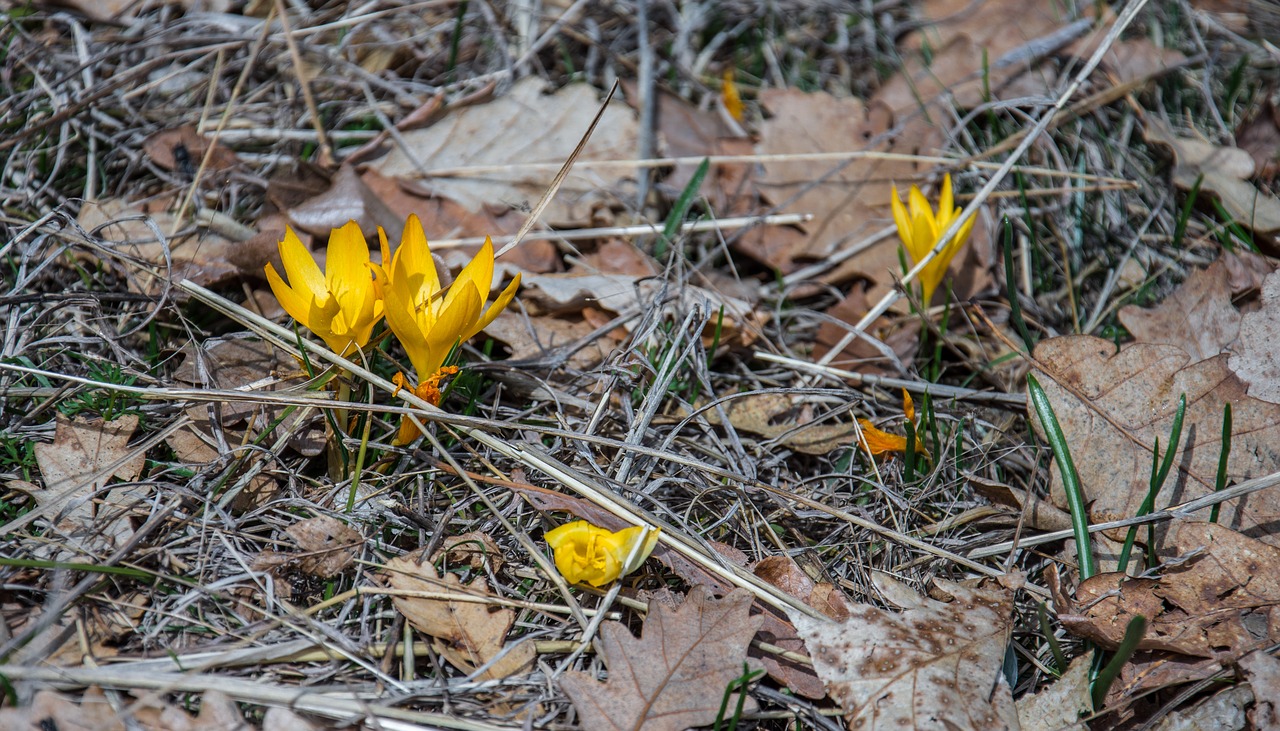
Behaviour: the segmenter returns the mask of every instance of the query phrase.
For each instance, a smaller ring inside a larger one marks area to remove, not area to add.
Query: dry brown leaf
[[[194,423],[166,440],[176,450],[183,449],[197,462],[211,462],[223,455],[224,449],[237,447],[246,441],[246,430],[254,437],[273,424],[272,440],[288,437],[290,447],[304,456],[315,456],[323,451],[325,443],[323,420],[319,414],[307,409],[298,409],[276,425],[284,409],[280,407],[269,407],[253,400],[251,391],[273,391],[286,386],[285,377],[301,375],[299,363],[287,354],[266,342],[244,334],[231,334],[199,343],[188,343],[180,352],[180,361],[174,371],[173,379],[193,386],[228,390],[243,389],[249,392],[243,400],[229,399],[217,402],[196,404],[186,410]]]
[[[1033,695],[1024,696],[1016,702],[1021,731],[1087,731],[1088,727],[1078,719],[1093,712],[1089,678],[1093,655],[1086,653],[1074,659],[1064,674],[1060,677]]]
[[[843,597],[835,587],[828,582],[817,583],[805,573],[794,559],[786,555],[767,557],[756,563],[752,570],[755,575],[808,605],[835,621],[842,621],[849,616],[848,606]]]
[[[849,616],[848,605],[838,589],[829,583],[815,583],[789,555],[765,557],[752,568],[757,576],[811,606],[835,621],[842,621]],[[769,675],[796,694],[813,699],[822,699],[826,694],[826,689],[811,665],[797,663],[769,652],[758,652],[753,647],[749,654],[761,661]],[[764,619],[759,631],[761,640],[799,654],[808,656],[807,648],[792,624],[770,607],[765,607],[760,611]]]
[[[583,312],[587,307],[600,309],[617,314],[629,313],[655,302],[665,309],[688,311],[698,308],[707,318],[702,337],[705,346],[710,348],[713,342],[728,346],[747,347],[759,337],[767,316],[757,310],[752,303],[690,284],[677,285],[662,279],[616,274],[534,274],[522,278],[521,304],[533,314],[559,314]]]
[[[108,255],[95,251],[95,256],[126,274],[130,291],[153,293],[185,278],[206,287],[217,285],[240,276],[261,279],[266,262],[282,268],[276,244],[256,237],[246,241],[235,241],[206,229],[172,238],[168,237],[174,223],[174,215],[166,211],[148,212],[125,201],[115,199],[85,202],[77,219],[81,227],[102,238],[104,247],[113,253]],[[155,228],[146,221],[149,217]]]
[[[1243,731],[1246,727],[1246,707],[1253,701],[1253,694],[1248,685],[1238,685],[1223,690],[1188,707],[1178,708],[1162,718],[1152,731]]]
[[[1203,139],[1179,136],[1154,116],[1147,115],[1145,137],[1148,142],[1169,148],[1174,158],[1173,179],[1178,188],[1189,191],[1199,182],[1201,192],[1216,195],[1225,210],[1237,223],[1261,234],[1273,234],[1280,231],[1280,198],[1262,191],[1247,180],[1255,174],[1253,159],[1248,152],[1234,147],[1219,146]]]
[[[597,326],[580,317],[564,315],[549,315],[528,317],[505,310],[485,330],[485,335],[506,344],[510,350],[510,360],[515,361],[535,360],[555,364],[561,356],[570,368],[580,371],[589,371],[610,356],[623,338],[614,332],[604,332],[585,344],[582,340],[596,332]],[[565,353],[570,346],[576,348],[570,353]]]
[[[1155,509],[1210,494],[1214,488],[1221,446],[1223,404],[1232,402],[1234,429],[1227,473],[1231,480],[1241,481],[1280,470],[1280,407],[1248,397],[1244,383],[1229,371],[1225,354],[1195,363],[1180,347],[1137,343],[1118,348],[1109,341],[1089,336],[1067,336],[1042,341],[1035,349],[1036,360],[1049,371],[1041,382],[1061,426],[1083,486],[1092,523],[1135,516],[1148,491],[1154,441],[1167,442],[1179,395],[1186,393],[1187,407],[1180,447],[1167,483],[1157,498]],[[1221,523],[1244,530],[1269,525],[1280,518],[1280,496],[1268,491],[1255,494],[1241,503],[1228,502],[1222,506]],[[1065,509],[1067,503],[1055,465],[1053,472],[1052,496],[1055,504]],[[1042,427],[1033,411],[1028,416],[1039,434]]]
[[[151,135],[144,141],[143,149],[156,165],[167,170],[182,170],[193,176],[198,170],[211,142],[208,137],[199,134],[193,125],[183,125],[157,132]],[[220,171],[235,167],[240,162],[235,153],[225,146],[220,145],[215,148],[206,168],[207,171]]]
[[[915,595],[910,589],[880,574],[873,574],[878,588],[894,603],[907,609],[899,613],[867,605],[853,605],[848,621],[838,623],[797,613],[790,617],[810,651],[815,667],[844,712],[848,728],[863,731],[907,728],[1018,729],[1010,688],[1005,684],[1001,668],[1008,641],[1013,606],[1011,593],[1000,587],[972,588],[938,579],[934,586],[954,600],[946,603]]]
[[[836,449],[856,445],[858,428],[854,423],[824,421],[813,418],[805,404],[799,403],[793,395],[785,393],[767,392],[737,396],[726,401],[723,406],[730,425],[737,430],[765,437],[799,453],[815,455],[825,455]],[[722,423],[718,409],[712,408],[701,412],[707,421],[717,425]]]
[[[543,94],[544,83],[536,74],[516,83],[505,96],[483,105],[454,111],[429,128],[403,133],[407,148],[429,170],[421,172],[400,146],[371,166],[386,177],[419,178],[433,169],[486,165],[508,166],[513,162],[563,164],[586,131],[599,106],[598,91],[586,84],[571,84],[552,94]],[[506,174],[428,178],[425,185],[433,195],[453,200],[474,213],[496,205],[519,210],[537,203],[556,171],[515,169]],[[621,183],[634,175],[628,168],[578,168],[570,173],[542,218],[553,225],[587,225],[596,218],[597,209],[610,209],[617,201]],[[610,104],[577,160],[623,160],[632,158],[638,146],[635,115],[622,104]]]
[[[1256,177],[1263,181],[1272,181],[1280,170],[1280,113],[1268,98],[1248,120],[1240,124],[1235,131],[1236,146],[1250,154],[1254,162]]]
[[[356,551],[363,542],[362,536],[349,526],[331,517],[322,515],[300,521],[292,525],[285,531],[296,543],[304,555],[297,558],[300,571],[322,578],[330,578],[340,573],[354,563]]]
[[[400,241],[406,217],[394,213],[351,166],[342,166],[336,173],[328,190],[288,210],[288,218],[296,228],[326,240],[332,231],[353,220],[359,225],[369,245],[376,250],[378,246],[377,229],[382,227],[394,247]]]
[[[756,188],[770,201],[785,205],[782,211],[814,214],[814,220],[801,226],[808,235],[801,250],[782,251],[761,257],[767,263],[787,273],[796,267],[797,260],[823,259],[845,245],[862,239],[891,222],[889,199],[891,184],[907,182],[919,173],[911,162],[859,159],[848,163],[829,163],[769,161],[762,164],[763,172],[755,180]],[[762,124],[756,153],[769,155],[864,150],[888,151],[888,143],[869,144],[890,127],[887,115],[874,113],[854,98],[837,98],[825,93],[806,93],[795,90],[765,90],[760,97],[761,105],[773,115]],[[859,271],[885,288],[892,282],[891,274],[901,274],[896,237],[880,242],[858,255]]]
[[[1059,618],[1066,629],[1113,649],[1120,643],[1130,618],[1139,614],[1147,618],[1148,628],[1138,648],[1214,659],[1221,663],[1231,662],[1251,651],[1280,639],[1280,550],[1218,524],[1199,522],[1176,522],[1166,535],[1160,555],[1165,559],[1188,559],[1168,564],[1158,579],[1126,579],[1119,573],[1100,574],[1083,582],[1076,590],[1074,599],[1060,610]]]
[[[875,338],[875,343],[867,337],[859,337],[845,347],[831,363],[833,367],[876,375],[899,375],[904,371],[903,363],[911,361],[920,345],[921,320],[915,317],[881,316],[867,328],[867,335]],[[844,299],[827,309],[825,313],[829,318],[822,321],[816,334],[812,356],[815,360],[823,357],[849,333],[854,331],[854,327],[871,309],[866,284],[859,281],[850,287]]]
[[[518,641],[507,649],[507,637],[515,620],[515,613],[512,609],[479,602],[404,596],[393,596],[393,603],[415,629],[434,638],[433,648],[451,664],[468,674],[498,657],[481,675],[480,679],[500,679],[525,671],[535,657],[534,645],[528,641]],[[442,593],[484,598],[491,596],[485,579],[479,576],[464,588],[457,574],[447,574],[442,578],[419,551],[387,562],[384,578],[389,587],[397,590]]]
[[[565,673],[560,685],[579,713],[583,727],[598,731],[678,731],[715,722],[728,684],[743,674],[747,648],[759,625],[759,620],[748,616],[753,597],[744,590],[737,590],[717,600],[703,587],[694,587],[680,607],[672,608],[658,600],[651,603],[638,640],[623,623],[607,621],[599,629],[603,660],[610,671],[607,682],[599,682],[591,675],[577,671]],[[748,697],[744,708],[753,713],[757,704]],[[737,694],[730,698],[730,709],[736,706]]]
[[[1258,731],[1280,731],[1280,660],[1264,650],[1257,650],[1239,659],[1238,665],[1248,679],[1254,698],[1254,707],[1248,711],[1248,718],[1252,728]]]
[[[1273,404],[1280,404],[1280,273],[1272,273],[1265,281],[1262,289],[1260,309],[1244,315],[1240,325],[1240,339],[1228,362],[1230,370],[1247,385],[1247,393],[1250,397]]]
[[[1046,0],[1027,2],[1023,0],[928,0],[917,5],[919,20],[926,27],[908,35],[902,42],[903,52],[919,51],[909,57],[902,70],[886,81],[874,98],[899,114],[916,111],[922,102],[928,104],[945,94],[963,108],[971,108],[987,100],[987,91],[995,99],[1048,95],[1058,78],[1051,65],[1041,68],[1039,58],[1057,49],[1042,47],[1039,55],[1017,55],[1035,41],[1062,29],[1071,20],[1063,16],[1061,7]],[[926,45],[930,49],[927,58],[921,51]]]
[[[1219,259],[1205,269],[1194,270],[1180,286],[1154,308],[1144,309],[1131,305],[1120,308],[1118,319],[1138,342],[1170,345],[1181,348],[1197,362],[1220,354],[1237,339],[1240,328],[1241,314],[1231,303],[1230,275],[1225,261]]]
[[[127,714],[117,710],[97,687],[91,687],[78,699],[48,690],[38,691],[29,706],[0,709],[0,729],[19,731],[54,729],[61,731],[122,731],[139,728],[145,731],[248,731],[253,727],[246,723],[233,702],[219,691],[206,691],[202,696],[199,716],[193,717],[177,706],[158,702],[154,695],[144,696],[134,703],[127,696],[123,705],[131,711]],[[275,731],[272,727],[266,726],[267,731]]]
[[[449,568],[450,564],[466,565],[473,569],[483,569],[487,566],[494,572],[499,572],[504,564],[502,552],[496,542],[486,533],[479,531],[472,531],[459,535],[445,538],[440,549],[432,558],[433,563],[444,557],[446,562],[445,567]]]
[[[37,503],[46,509],[45,517],[63,534],[77,536],[77,541],[86,535],[100,533],[117,542],[127,539],[133,532],[122,509],[142,498],[139,488],[120,488],[101,493],[113,476],[127,482],[133,481],[140,475],[145,463],[145,453],[127,446],[138,424],[137,415],[126,415],[110,422],[95,418],[59,416],[56,421],[54,442],[34,445],[35,455],[44,483],[42,488],[31,493]],[[94,498],[101,500],[103,507],[94,510]]]

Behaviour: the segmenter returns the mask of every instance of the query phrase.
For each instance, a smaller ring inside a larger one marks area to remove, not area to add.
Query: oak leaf
[[[711,724],[716,720],[727,686],[742,674],[749,644],[760,623],[759,617],[749,617],[752,595],[741,589],[715,600],[704,587],[695,587],[681,605],[674,608],[654,600],[638,639],[620,622],[606,622],[599,628],[603,657],[609,671],[608,682],[600,682],[584,672],[569,672],[561,679],[561,686],[579,712],[582,727],[596,731],[683,731],[687,728]],[[755,702],[748,698],[744,707],[754,711]],[[736,698],[730,698],[729,708],[736,706]]]
[[[1018,729],[1018,723],[1011,692],[1001,671],[1008,641],[1013,604],[1011,593],[1001,587],[972,588],[938,579],[935,587],[954,599],[949,604],[917,595],[904,585],[875,573],[874,582],[888,600],[906,610],[899,613],[868,605],[853,605],[848,619],[838,623],[797,613],[790,617],[808,647],[817,672],[844,712],[848,728],[869,731],[881,729]]]
[[[1050,377],[1041,379],[1071,451],[1093,523],[1135,516],[1148,492],[1154,442],[1158,438],[1165,449],[1180,394],[1186,394],[1187,404],[1181,443],[1166,485],[1157,498],[1155,510],[1213,492],[1221,449],[1223,403],[1233,403],[1234,429],[1227,473],[1231,480],[1241,481],[1275,472],[1280,466],[1280,406],[1247,397],[1244,383],[1229,370],[1227,353],[1197,362],[1180,347],[1136,343],[1117,348],[1112,342],[1089,336],[1066,336],[1043,341],[1035,348],[1035,357]],[[1245,531],[1280,519],[1280,496],[1265,490],[1244,501],[1223,504],[1221,522]],[[1054,503],[1064,509],[1067,503],[1055,465],[1051,492]],[[1034,413],[1030,418],[1037,430],[1043,428]],[[1275,544],[1276,538],[1260,536],[1265,542]]]
[[[534,659],[534,648],[531,642],[521,641],[508,648],[506,640],[515,620],[515,610],[475,601],[465,601],[465,597],[484,599],[491,596],[485,579],[480,576],[464,587],[456,574],[438,575],[432,562],[417,552],[387,561],[385,579],[391,589],[458,595],[459,599],[409,596],[393,596],[393,603],[415,629],[434,638],[434,649],[451,664],[468,674],[488,663],[487,669],[479,676],[483,679],[499,679],[522,672]]]

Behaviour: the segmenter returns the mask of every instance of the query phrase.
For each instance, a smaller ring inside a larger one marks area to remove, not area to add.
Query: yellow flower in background
[[[494,254],[492,244],[488,239],[477,255],[462,271],[447,291],[443,292],[434,262],[421,223],[415,214],[407,220],[400,246],[386,271],[385,300],[387,323],[404,347],[422,384],[439,370],[455,344],[466,341],[488,326],[512,300],[520,282],[519,273],[486,310],[484,306],[490,292],[494,270]],[[383,261],[387,261],[388,242],[380,230]]]
[[[899,199],[895,185],[892,189],[891,202],[892,211],[899,236],[913,263],[919,263],[937,244],[939,235],[946,231],[959,216],[961,209],[955,207],[950,176],[948,173],[944,178],[938,211],[936,215],[917,186],[911,185],[907,207]],[[934,292],[945,276],[951,260],[965,244],[976,219],[971,216],[961,227],[956,235],[916,277],[922,286],[923,302],[927,307]]]
[[[596,587],[605,585],[638,568],[652,552],[657,542],[660,530],[637,526],[614,532],[595,526],[583,519],[549,530],[544,537],[553,550],[556,567],[570,583],[584,582]]]
[[[734,69],[725,69],[722,78],[722,101],[726,110],[735,121],[742,122],[744,117],[744,106],[734,78]]]
[[[371,262],[369,249],[358,225],[352,221],[332,231],[328,245],[324,273],[293,231],[287,227],[279,248],[288,283],[281,277],[270,262],[264,267],[271,289],[286,312],[321,338],[334,353],[346,356],[368,343],[374,326],[383,316],[381,269]]]

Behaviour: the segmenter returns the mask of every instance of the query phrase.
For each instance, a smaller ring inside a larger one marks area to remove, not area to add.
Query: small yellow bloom
[[[381,268],[371,263],[369,250],[358,224],[352,221],[330,233],[324,273],[291,228],[286,227],[285,237],[278,246],[289,282],[285,282],[269,262],[265,269],[271,289],[286,312],[321,338],[336,353],[346,356],[367,344],[375,325],[383,316]]]
[[[403,345],[416,371],[420,384],[438,372],[453,346],[469,339],[488,326],[512,300],[520,282],[519,273],[486,310],[484,306],[491,288],[494,270],[494,254],[491,242],[487,240],[477,255],[461,272],[446,293],[442,293],[439,277],[421,224],[416,215],[411,215],[406,223],[401,243],[386,271],[385,304],[388,325]],[[388,261],[388,244],[384,233],[379,230],[384,262]]]
[[[861,428],[862,446],[865,451],[874,456],[887,452],[905,452],[907,448],[907,437],[886,432],[874,426],[868,419],[857,419]],[[903,393],[904,405],[904,415],[907,420],[914,422],[915,411],[913,401],[904,388]],[[928,453],[918,436],[915,442],[915,452],[924,454],[928,458]]]
[[[733,69],[725,69],[723,73],[722,100],[726,110],[735,121],[742,122],[744,117],[744,106],[738,89],[735,82]]]
[[[948,229],[962,211],[954,205],[951,180],[948,173],[944,178],[939,207],[936,215],[917,186],[911,185],[907,207],[900,201],[895,185],[892,190],[891,203],[892,211],[900,239],[913,262],[920,262],[937,244],[939,235]],[[951,260],[965,244],[976,219],[971,216],[961,227],[957,234],[916,277],[922,286],[923,304],[928,305],[935,290],[945,276]]]
[[[584,519],[560,526],[546,533],[544,538],[554,551],[555,564],[562,575],[572,583],[584,582],[596,587],[603,586],[635,570],[646,560],[656,545],[660,530],[639,526],[628,528],[615,533],[595,526]]]

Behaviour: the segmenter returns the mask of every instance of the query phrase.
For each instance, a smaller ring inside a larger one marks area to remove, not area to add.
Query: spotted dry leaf
[[[897,612],[866,605],[853,605],[848,619],[839,623],[796,613],[791,618],[810,651],[817,672],[843,710],[849,728],[864,731],[887,729],[1018,729],[1018,723],[1010,689],[1005,683],[1000,669],[1005,654],[1013,605],[1011,593],[1001,587],[971,588],[938,579],[935,586],[954,600],[946,603],[920,596],[892,579],[877,574],[873,577],[882,594],[906,611]]]

